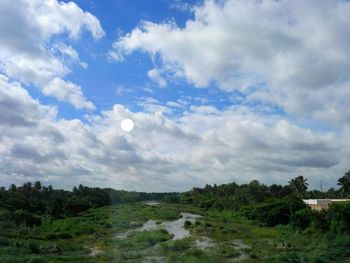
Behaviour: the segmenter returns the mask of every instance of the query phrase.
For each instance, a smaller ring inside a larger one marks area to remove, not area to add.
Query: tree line
[[[61,218],[78,215],[88,209],[110,205],[152,200],[174,203],[190,204],[205,209],[234,211],[262,225],[273,226],[280,224],[289,224],[300,229],[312,227],[323,231],[350,232],[350,203],[338,204],[331,205],[329,210],[318,212],[312,211],[301,199],[342,198],[350,198],[350,171],[340,178],[337,183],[340,189],[331,188],[326,191],[308,190],[307,179],[300,175],[290,180],[287,185],[273,184],[269,186],[254,180],[246,184],[231,183],[220,185],[207,185],[203,188],[194,188],[188,192],[180,193],[152,193],[118,190],[110,188],[89,187],[81,185],[75,187],[70,191],[53,189],[53,186],[43,186],[40,181],[34,183],[28,182],[21,186],[11,185],[7,188],[0,187],[0,222],[12,222],[17,225],[24,224],[28,226],[40,225],[43,218]]]
[[[179,194],[177,202],[194,205],[205,209],[218,210],[231,210],[263,226],[289,225],[300,230],[311,229],[314,231],[342,233],[350,233],[350,202],[342,202],[331,204],[329,209],[320,211],[314,211],[304,203],[302,199],[329,199],[350,198],[350,170],[344,176],[340,177],[337,183],[339,189],[330,188],[326,191],[312,190],[308,191],[308,186],[307,179],[300,175],[290,180],[287,185],[281,185],[273,184],[269,186],[254,180],[246,184],[239,185],[235,183],[224,184],[219,186],[215,185],[207,185],[203,188],[194,188],[190,191]]]
[[[161,200],[166,196],[171,196],[177,194],[167,193],[152,193],[118,190],[110,188],[89,187],[81,185],[75,187],[70,191],[53,189],[52,185],[44,186],[38,181],[34,183],[29,182],[25,183],[21,186],[11,185],[7,188],[3,187],[0,188],[0,222],[7,221],[15,222],[17,224],[25,224],[29,226],[37,225],[41,224],[41,218],[45,216],[53,218],[62,218],[71,216],[75,216],[91,208],[95,208],[110,205],[119,204],[149,200]]]

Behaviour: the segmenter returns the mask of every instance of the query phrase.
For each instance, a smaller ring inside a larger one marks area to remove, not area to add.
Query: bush
[[[162,230],[143,231],[141,232],[133,232],[129,234],[127,239],[121,240],[119,245],[122,247],[133,247],[137,249],[148,248],[146,247],[151,247],[157,244],[168,240],[172,238],[172,235],[167,232],[167,231],[162,229]]]
[[[193,248],[186,254],[191,255],[192,255],[196,257],[200,257],[204,255],[204,251],[198,248]]]
[[[350,202],[345,202],[343,203],[335,203],[330,206],[330,208],[326,211],[326,215],[325,216],[327,221],[330,222],[330,230],[335,233],[341,234],[345,233],[350,234]]]
[[[113,228],[113,225],[110,223],[105,223],[104,226],[109,229]]]
[[[184,227],[187,228],[188,228],[193,224],[189,221],[187,219],[184,223]]]
[[[0,237],[0,247],[5,246],[9,246],[10,245],[10,241],[6,238]]]
[[[70,239],[74,237],[69,233],[65,232],[62,232],[57,235],[59,237],[57,238],[66,239]]]
[[[40,253],[40,249],[39,245],[35,242],[32,241],[28,243],[28,247],[31,253],[38,254]]]
[[[279,224],[288,224],[290,221],[292,215],[296,212],[302,209],[306,209],[307,207],[303,201],[303,200],[298,197],[294,196],[290,196],[280,199],[270,199],[263,203],[262,204],[248,207],[242,210],[242,213],[250,219],[255,220],[259,225],[266,226],[275,226]]]
[[[314,220],[315,214],[309,207],[302,209],[297,211],[291,215],[290,222],[293,227],[300,229],[305,229],[310,226],[312,221]]]
[[[45,238],[47,240],[52,240],[57,238],[57,237],[54,233],[50,233],[46,235]]]
[[[301,263],[302,261],[302,260],[295,252],[291,252],[289,253],[285,253],[281,255],[278,262],[289,263]]]
[[[27,262],[30,263],[44,263],[45,262],[42,258],[38,258],[36,257],[31,259]]]
[[[176,241],[172,241],[165,243],[162,244],[162,247],[167,250],[174,251],[183,251],[187,250],[191,247],[189,242],[185,240],[174,240]]]
[[[12,215],[14,222],[18,225],[24,224],[29,227],[38,226],[39,226],[42,224],[41,219],[41,217],[33,214],[26,211],[20,210],[16,210]]]

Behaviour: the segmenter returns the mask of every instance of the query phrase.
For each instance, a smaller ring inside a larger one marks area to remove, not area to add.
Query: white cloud
[[[152,113],[160,115],[172,112],[170,108],[164,105],[163,105],[157,100],[151,97],[142,97],[138,99],[138,106],[142,107],[142,108],[144,112]]]
[[[61,34],[68,34],[68,38],[74,39],[78,39],[82,30],[88,30],[96,40],[104,36],[104,32],[97,18],[89,13],[82,10],[73,2],[65,3],[54,0],[38,1],[40,0],[26,1],[17,1],[3,0],[0,5],[0,23],[2,26],[0,29],[0,72],[25,84],[33,84],[39,88],[45,90],[44,93],[57,98],[71,103],[79,108],[84,108],[91,109],[92,102],[90,102],[86,99],[78,86],[72,83],[68,84],[63,78],[70,72],[72,63],[77,63],[84,67],[88,65],[80,60],[78,52],[71,46],[64,43],[56,38],[52,40],[53,37]],[[51,89],[49,93],[47,90],[53,81],[56,82],[66,83],[66,85],[60,85],[65,91]],[[62,93],[67,94],[62,97]]]
[[[99,114],[88,114],[86,121],[58,119],[55,107],[44,105],[30,96],[23,86],[34,83],[44,94],[72,104],[77,108],[93,109],[94,105],[85,98],[80,86],[64,79],[74,63],[82,64],[78,53],[70,43],[53,40],[54,35],[67,34],[68,38],[78,39],[83,29],[90,31],[94,38],[99,39],[104,33],[97,19],[74,4],[54,1],[1,1],[0,19],[0,37],[0,185],[36,180],[67,188],[79,183],[145,191],[168,191],[185,190],[208,183],[241,182],[258,179],[266,183],[285,183],[301,171],[315,187],[322,179],[325,186],[334,186],[337,178],[349,169],[350,145],[348,141],[350,131],[348,126],[335,126],[333,131],[321,132],[303,127],[284,117],[265,114],[242,105],[229,107],[221,110],[209,105],[191,106],[192,101],[206,105],[208,98],[201,97],[189,98],[185,96],[176,101],[162,103],[152,98],[142,98],[137,102],[143,111],[134,113],[120,104]],[[146,22],[116,42],[111,53],[118,61],[137,49],[161,58],[162,64],[148,72],[150,78],[161,86],[165,86],[169,77],[183,77],[198,87],[205,87],[212,81],[227,92],[238,88],[252,98],[276,102],[289,112],[306,116],[309,112],[316,118],[339,124],[349,122],[349,111],[346,100],[349,96],[348,58],[349,2],[319,1],[317,7],[312,1],[208,1],[194,9],[195,19],[187,21],[185,28],[179,28],[173,21],[159,24]],[[132,119],[135,124],[133,131],[126,133],[121,130],[120,122],[126,118]],[[167,114],[179,108],[187,110],[175,115]],[[264,82],[252,91],[248,86]],[[117,88],[121,95],[127,89]]]
[[[91,32],[94,38],[98,39],[104,36],[105,34],[98,19],[91,14],[80,9],[75,3],[71,2],[66,3],[62,2],[57,2],[56,0],[36,1],[32,1],[28,2],[30,14],[36,14],[35,19],[38,26],[39,26],[44,37],[48,39],[55,34],[59,34],[64,32],[68,32],[70,37],[74,38],[78,38],[82,28],[84,28]]]
[[[321,178],[325,186],[334,186],[336,181],[349,166],[349,161],[343,156],[348,156],[350,145],[342,141],[349,136],[349,131],[320,133],[294,125],[286,120],[281,120],[272,116],[262,116],[242,107],[232,107],[222,111],[208,106],[193,107],[187,112],[176,118],[167,117],[157,110],[151,110],[154,105],[162,106],[163,110],[168,107],[151,98],[144,98],[144,107],[152,106],[148,112],[132,112],[121,105],[117,105],[99,115],[90,115],[88,121],[57,119],[55,107],[45,106],[33,99],[21,85],[2,76],[0,80],[0,105],[2,113],[0,117],[0,185],[23,182],[30,180],[41,180],[59,187],[69,188],[79,183],[145,191],[164,191],[187,190],[194,186],[201,186],[207,183],[246,182],[252,179],[258,179],[267,183],[286,183],[288,179],[298,174],[301,166],[304,175],[308,177],[312,186],[318,185]],[[136,125],[131,133],[121,131],[120,122],[126,118],[131,118]]]
[[[167,83],[165,79],[162,77],[160,72],[158,72],[160,71],[156,69],[152,69],[147,72],[148,77],[152,80],[152,81],[156,83],[161,87],[166,87]]]
[[[95,109],[95,108],[92,102],[84,100],[83,97],[84,97],[81,90],[81,87],[71,82],[67,81],[65,81],[59,78],[55,78],[46,86],[42,90],[45,95],[50,96],[55,96],[58,100],[65,101],[66,101],[72,104],[75,108],[80,109],[84,108],[92,110]]]
[[[222,1],[206,0],[204,4],[193,8],[194,18],[187,21],[183,28],[178,27],[174,21],[158,23],[143,21],[134,30],[118,39],[113,45],[113,51],[120,62],[129,54],[136,50],[148,53],[152,57],[159,56],[163,64],[162,68],[167,69],[198,87],[205,87],[213,82],[225,91],[239,90],[249,94],[249,99],[256,99],[272,101],[283,107],[289,113],[304,117],[312,117],[327,121],[335,116],[338,123],[349,122],[345,98],[349,95],[350,43],[350,1],[322,0],[315,3],[309,0],[283,1],[230,0]],[[248,87],[254,87],[256,92],[251,92]]]

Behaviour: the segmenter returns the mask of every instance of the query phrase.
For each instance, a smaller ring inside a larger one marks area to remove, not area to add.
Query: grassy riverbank
[[[7,262],[239,262],[350,262],[350,237],[346,236],[330,234],[322,235],[303,233],[296,233],[287,227],[259,227],[237,216],[231,212],[223,212],[207,211],[188,206],[166,205],[149,206],[142,203],[133,203],[92,209],[78,217],[74,217],[56,220],[46,219],[41,226],[30,228],[22,226],[18,227],[1,225],[0,250],[0,262]],[[172,235],[161,228],[148,231],[129,231],[135,229],[139,229],[147,220],[152,219],[159,223],[179,219],[181,211],[186,211],[202,215],[196,222],[187,224],[186,228],[190,231],[191,236],[178,240],[172,240]],[[125,238],[121,238],[121,234],[127,232]]]

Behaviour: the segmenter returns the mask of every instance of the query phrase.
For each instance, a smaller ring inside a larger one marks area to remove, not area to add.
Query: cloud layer
[[[89,13],[82,10],[72,2],[67,3],[50,0],[43,1],[39,0],[26,1],[22,0],[18,1],[5,0],[1,2],[0,15],[0,24],[2,25],[0,31],[0,72],[27,85],[31,84],[42,90],[43,94],[55,97],[60,100],[68,102],[78,109],[94,109],[94,105],[84,97],[81,87],[63,79],[70,71],[70,65],[78,63],[83,66],[87,66],[80,59],[76,50],[59,39],[59,35],[67,35],[68,39],[77,40],[83,30],[88,30],[95,39],[99,39],[105,34],[98,19]]]
[[[310,130],[298,127],[278,118],[262,116],[244,107],[232,107],[223,111],[207,106],[194,106],[185,114],[176,119],[167,117],[154,107],[149,108],[147,112],[131,112],[122,105],[117,105],[99,115],[88,115],[88,121],[57,119],[55,107],[43,105],[29,96],[28,92],[18,83],[11,82],[3,76],[0,79],[0,97],[1,113],[0,124],[1,184],[31,180],[40,180],[64,187],[69,187],[79,182],[92,185],[112,186],[120,188],[153,191],[168,191],[189,189],[194,185],[232,181],[244,182],[256,178],[268,183],[286,181],[302,169],[313,182],[323,179],[325,184],[331,180],[329,173],[343,169],[343,152],[340,138],[334,133],[317,133]],[[126,118],[132,118],[136,124],[134,130],[129,133],[121,131],[120,122]],[[163,105],[170,112],[172,107]]]
[[[333,123],[349,122],[350,113],[345,100],[350,96],[350,74],[349,76],[350,62],[348,55],[350,51],[350,1],[321,0],[315,5],[314,1],[305,0],[289,1],[280,1],[232,0],[222,1],[206,0],[203,5],[192,8],[194,18],[186,22],[185,26],[181,28],[172,20],[161,23],[153,23],[149,21],[142,21],[134,30],[118,39],[114,44],[111,53],[116,60],[122,61],[129,54],[137,50],[148,54],[153,58],[160,58],[163,72],[184,78],[190,83],[198,87],[206,87],[213,83],[218,87],[226,91],[239,90],[248,95],[251,100],[265,100],[275,103],[291,114],[310,117]],[[157,75],[149,74],[150,79],[162,79],[158,70]],[[160,86],[165,86],[165,79]]]
[[[28,93],[28,87],[34,85],[43,94],[71,104],[77,109],[94,109],[95,105],[84,96],[81,86],[65,79],[75,66],[88,67],[73,46],[81,37],[82,32],[87,31],[96,41],[105,35],[98,19],[71,2],[67,3],[50,0],[13,1],[3,0],[0,6],[0,43],[0,185],[36,180],[66,188],[81,183],[94,186],[104,186],[142,191],[182,191],[209,183],[244,182],[255,179],[268,183],[285,183],[298,174],[306,175],[312,187],[317,187],[321,179],[325,187],[334,186],[337,178],[349,169],[350,143],[350,112],[347,99],[350,95],[350,61],[348,57],[350,50],[350,3],[346,1],[319,0],[316,6],[313,1],[263,1],[247,0],[207,1],[196,7],[183,6],[183,11],[191,10],[194,16],[181,28],[172,20],[161,23],[142,21],[135,29],[118,39],[108,57],[120,61],[126,60],[131,52],[140,51],[152,57],[155,66],[147,71],[147,76],[163,90],[178,78],[184,79],[196,88],[214,87],[233,101],[237,90],[242,96],[241,102],[222,107],[210,105],[209,98],[192,97],[185,93],[181,98],[161,102],[151,97],[138,97],[136,103],[139,110],[132,111],[119,103],[106,110],[87,114],[81,119],[66,119],[59,116],[57,106],[44,104]],[[119,123],[128,117],[135,122],[134,130],[129,133],[122,130]],[[128,87],[122,84],[115,90],[119,97],[128,92]]]

